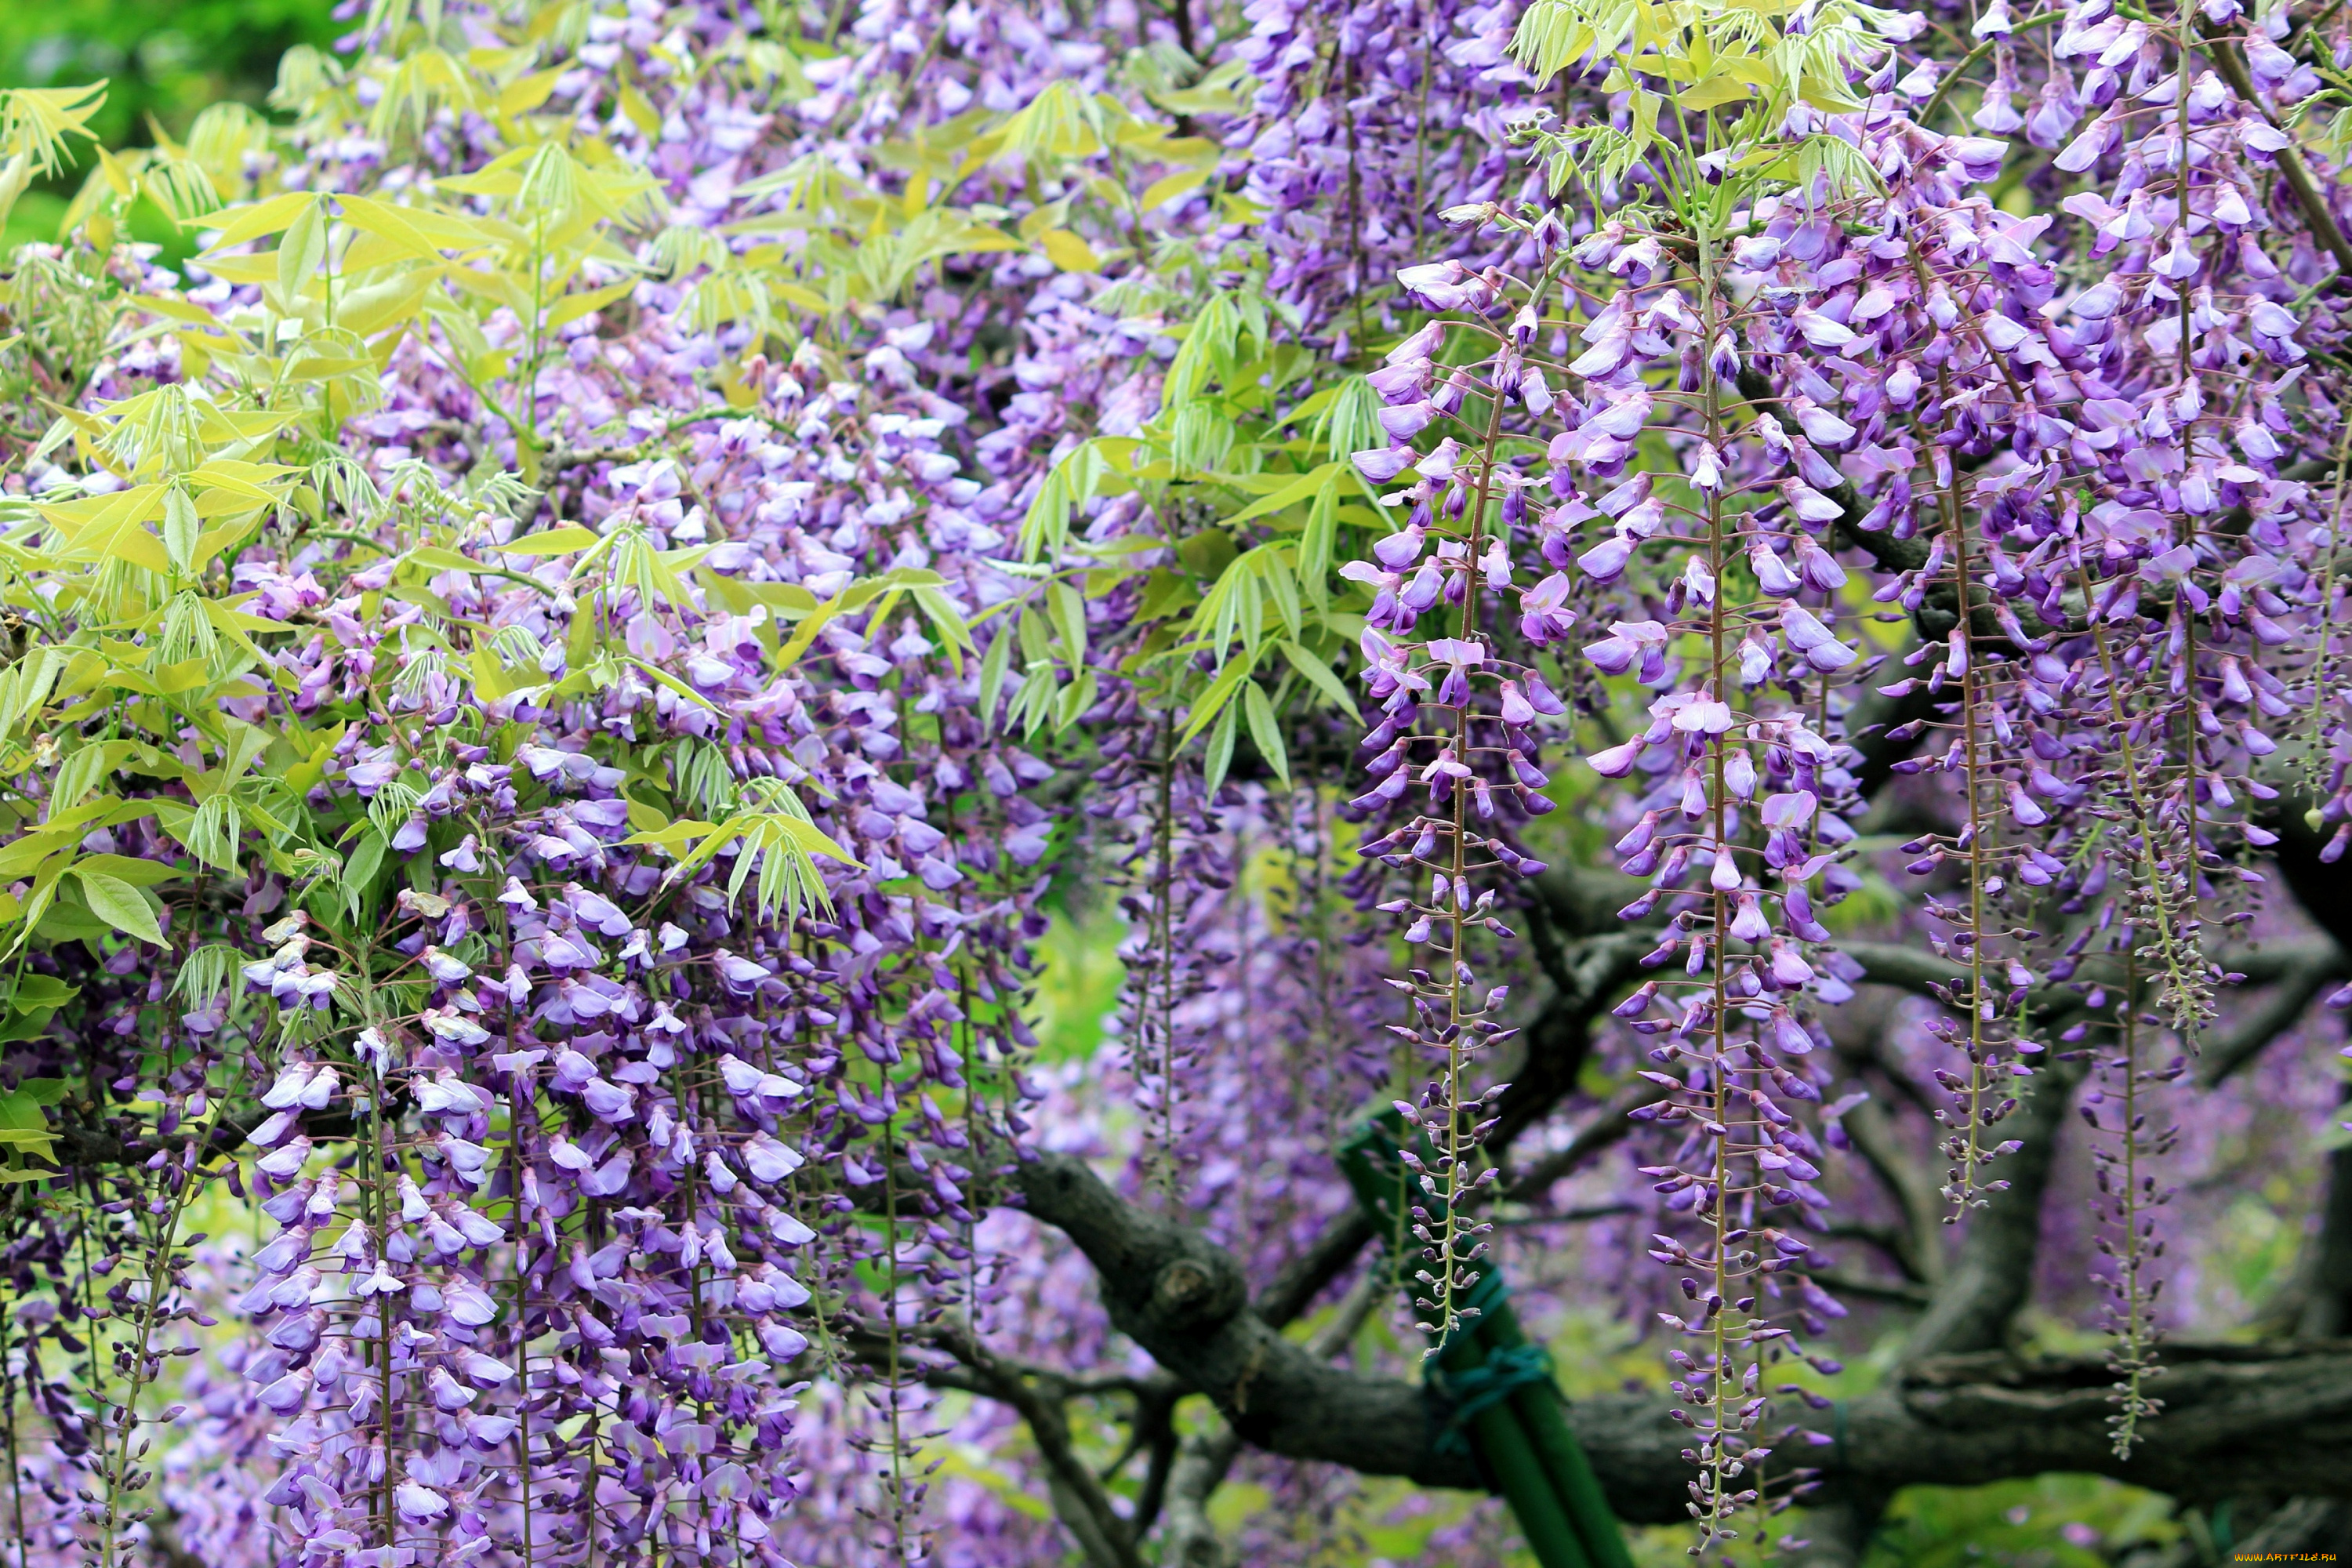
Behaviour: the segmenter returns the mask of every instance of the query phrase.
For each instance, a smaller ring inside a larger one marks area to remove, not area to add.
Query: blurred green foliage
[[[2104,1568],[2128,1548],[2169,1546],[2185,1533],[2168,1499],[2103,1478],[2068,1474],[2053,1474],[1978,1488],[1912,1487],[1897,1494],[1864,1561],[1869,1568]]]
[[[152,144],[154,124],[177,136],[206,105],[230,99],[259,106],[274,82],[279,56],[297,42],[324,47],[350,26],[331,17],[333,0],[23,0],[0,5],[0,87],[57,87],[107,80],[106,102],[91,122],[105,145],[115,148]],[[80,164],[27,191],[9,214],[2,246],[57,238],[56,228],[93,161],[85,152]]]
[[[1114,910],[1081,907],[1075,913],[1066,905],[1052,911],[1052,926],[1035,947],[1042,968],[1029,1018],[1039,1043],[1041,1062],[1055,1065],[1090,1058],[1105,1038],[1107,1017],[1116,1006],[1126,973],[1118,950],[1127,937],[1128,925]]]

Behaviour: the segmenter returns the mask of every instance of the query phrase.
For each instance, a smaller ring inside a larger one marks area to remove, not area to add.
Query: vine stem
[[[1982,813],[1981,753],[1979,725],[1980,690],[1976,653],[1968,531],[1958,495],[1957,473],[1941,487],[1945,520],[1954,545],[1954,565],[1959,616],[1952,635],[1958,638],[1963,659],[1961,706],[1969,841],[1969,1070],[1960,1178],[1953,1194],[1957,1212],[1946,1219],[1952,1224],[1958,1210],[1979,1203],[1977,1172],[1983,1160],[1981,1139],[1986,1061],[1984,953],[1987,821]],[[1940,367],[1938,373],[1948,405],[1949,373]]]
[[[2124,1232],[2117,1264],[2126,1310],[2115,1363],[2123,1373],[2119,1414],[2115,1419],[2114,1451],[2118,1458],[2127,1458],[2136,1443],[2137,1418],[2152,1410],[2142,1388],[2150,1370],[2146,1324],[2146,1301],[2142,1280],[2143,1257],[2137,1208],[2139,1134],[2137,1096],[2139,1074],[2137,1030],[2137,955],[2130,942],[2126,942],[2123,1035],[2124,1100],[2122,1116],[2123,1193],[2117,1208]]]
[[[1922,128],[1931,128],[1935,115],[1947,100],[1953,87],[1964,78],[1966,72],[1994,50],[1998,38],[1988,38],[1976,46],[1943,79],[1915,122]],[[2049,10],[2012,23],[2012,35],[2034,30],[2063,18],[2066,13],[2062,10]]]
[[[2184,782],[2188,866],[2184,889],[2192,918],[2199,900],[2198,744],[2196,709],[2199,684],[2195,618],[2184,595],[2176,587],[2172,613],[2180,618],[2185,642],[2186,701],[2182,716]],[[2177,138],[2176,168],[2177,219],[2184,245],[2189,232],[2191,173],[2187,78],[2194,21],[2188,0],[2181,0],[2177,16]],[[2189,341],[2190,295],[2183,279],[2179,313],[2178,375],[2184,388],[2189,384],[2191,372]],[[2199,531],[2194,513],[2183,513],[2184,543],[2193,552]]]
[[[891,1524],[897,1562],[902,1565],[912,1561],[908,1552],[905,1459],[899,1406],[901,1384],[900,1335],[898,1309],[900,1289],[898,1251],[894,1120],[885,1119],[882,1130],[883,1145],[887,1297],[886,1302],[887,1416],[890,1445]],[[887,1068],[883,1067],[884,1089],[888,1089]]]
[[[512,1121],[509,1148],[513,1184],[516,1229],[516,1311],[518,1491],[521,1516],[521,1549],[523,1568],[530,1568],[533,1545],[531,1509],[528,1300],[528,1223],[522,1208],[522,1133],[526,1108],[536,1094],[527,1095],[525,1086],[530,1069],[525,1068],[515,1073],[510,1095]],[[593,1462],[584,1498],[583,1531],[587,1554],[593,1558],[593,1542],[594,1482]],[[509,1049],[516,1044],[514,1027],[509,1024]]]
[[[1158,991],[1159,1100],[1160,1167],[1159,1174],[1163,1195],[1173,1197],[1175,1184],[1175,1138],[1173,1016],[1176,960],[1173,942],[1174,826],[1173,783],[1176,756],[1174,716],[1172,712],[1162,726],[1157,808],[1157,857],[1153,914]]]
[[[1442,1333],[1432,1345],[1433,1355],[1456,1331],[1456,1253],[1462,1228],[1461,1211],[1471,1145],[1461,1102],[1465,1027],[1471,1017],[1465,1005],[1467,848],[1469,790],[1464,780],[1452,780],[1451,864],[1447,896],[1450,935],[1446,1079],[1445,1205],[1439,1249],[1443,1275],[1440,1295]],[[1480,587],[1477,568],[1501,429],[1505,388],[1490,384],[1488,419],[1481,448],[1478,483],[1468,510],[1469,531],[1465,548],[1460,637],[1466,643],[1477,638]],[[1453,751],[1457,761],[1465,763],[1470,753],[1470,708],[1467,695],[1454,710]]]
[[[2115,1453],[2126,1458],[2136,1442],[2137,1418],[2151,1409],[2142,1389],[2149,1369],[2144,1319],[2137,1197],[2138,1112],[2137,1108],[2138,980],[2137,930],[2138,910],[2129,914],[2126,929],[2123,1039],[2125,1080],[2121,1133],[2124,1192],[2116,1205],[2124,1231],[2117,1258],[2118,1287],[2126,1306],[2114,1363],[2124,1376],[2118,1396],[2123,1409],[2115,1420]],[[2108,645],[2084,569],[2081,577],[2105,683],[2131,803],[2137,822],[2149,909],[2158,931],[2158,947],[2177,995],[2187,995],[2186,981],[2178,960],[2174,922],[2155,847],[2156,824],[2143,790]]]
[[[0,1400],[5,1400],[5,1433],[11,1489],[14,1535],[17,1568],[26,1568],[23,1502],[16,1423],[16,1379],[8,1363],[7,1329],[14,1312],[0,1314]]]
[[[1732,920],[1727,894],[1710,875],[1711,959],[1709,982],[1710,1031],[1706,1095],[1712,1182],[1710,1232],[1709,1393],[1711,1433],[1698,1452],[1706,1490],[1702,1547],[1732,1534],[1726,1521],[1730,1478],[1731,1359],[1737,1348],[1727,1322],[1733,1288],[1727,1251],[1729,1220],[1730,1159],[1727,1015],[1730,1004],[1725,938]],[[1707,442],[1717,451],[1723,447],[1722,386],[1714,363],[1722,305],[1712,223],[1694,225],[1705,338],[1703,390]],[[1708,571],[1714,586],[1708,597],[1709,689],[1716,700],[1724,700],[1727,628],[1724,599],[1725,526],[1719,487],[1706,492]],[[1709,805],[1715,856],[1728,859],[1727,742],[1720,738],[1710,745]]]
[[[187,1203],[202,1184],[198,1172],[203,1151],[208,1149],[222,1101],[208,1095],[207,1113],[198,1133],[188,1145],[193,1159],[182,1173],[173,1200],[151,1247],[145,1294],[133,1342],[130,1388],[124,1401],[116,1451],[106,1479],[107,1508],[99,1550],[101,1563],[113,1563],[115,1546],[124,1529],[121,1502],[132,1458],[131,1443],[138,1428],[137,1402],[148,1380],[152,1341],[157,1315],[173,1282],[172,1255]],[[15,1452],[12,1401],[9,1426],[10,1458],[13,1478]],[[23,1552],[20,1493],[16,1500],[19,1556]]]
[[[2116,733],[2131,808],[2139,830],[2139,853],[2156,917],[2158,946],[2174,997],[2186,998],[2190,993],[2190,981],[2179,960],[2177,925],[2173,909],[2166,894],[2161,863],[2155,846],[2156,822],[2141,778],[2104,621],[2100,617],[2086,567],[2078,566],[2078,575],[2109,701],[2111,721]],[[2194,1024],[2183,1027],[2186,1042],[2194,1049]]]
[[[379,1295],[382,1436],[384,1448],[384,1472],[378,1497],[384,1546],[396,1545],[396,1515],[394,1506],[396,1440],[393,1391],[393,1309],[389,1292]],[[373,1205],[375,1249],[379,1268],[384,1258],[389,1228],[389,1204],[383,1189],[383,1169],[386,1163],[382,1107],[383,1089],[381,1074],[371,1070],[369,1190]]]

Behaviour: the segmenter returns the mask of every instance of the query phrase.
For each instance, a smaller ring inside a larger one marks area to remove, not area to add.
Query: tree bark
[[[2088,1059],[2070,1053],[2071,1059],[2048,1060],[2030,1081],[2015,1110],[1994,1130],[1998,1138],[2017,1140],[2021,1147],[1990,1167],[1994,1178],[2008,1183],[1969,1215],[1967,1232],[1958,1258],[1904,1347],[1904,1361],[1913,1363],[1941,1354],[1996,1350],[2005,1343],[2017,1315],[2029,1300],[2034,1280],[2048,1179],[2075,1091],[2088,1070]]]
[[[2352,1329],[2352,1145],[2333,1150],[2326,1162],[2328,1187],[2317,1234],[2313,1239],[2299,1324],[2302,1334],[2312,1337],[2337,1337]],[[2342,1108],[2352,1109],[2352,1090],[2347,1092]]]
[[[2100,1357],[2024,1362],[2000,1352],[1936,1357],[1914,1364],[1880,1390],[1813,1416],[1818,1440],[1783,1447],[1819,1472],[1824,1499],[1848,1507],[1917,1483],[1971,1485],[2057,1470],[2101,1473],[2198,1503],[2246,1493],[2352,1497],[2352,1345],[2336,1342],[2282,1350],[2174,1342],[2166,1348],[2162,1416],[2147,1424],[2130,1460],[2116,1460],[2106,1424],[2113,1374]],[[1466,1458],[1435,1452],[1446,1413],[1434,1395],[1403,1380],[1363,1377],[1324,1363],[1309,1347],[1284,1338],[1245,1305],[1239,1262],[1180,1225],[1125,1202],[1075,1157],[1049,1153],[1024,1162],[1012,1179],[1030,1213],[1067,1233],[1095,1266],[1112,1320],[1170,1373],[1211,1399],[1244,1442],[1276,1454],[1447,1488],[1484,1489]],[[1639,1393],[1573,1401],[1567,1413],[1617,1514],[1631,1522],[1681,1521],[1693,1470],[1680,1455],[1688,1439],[1664,1396]]]
[[[1968,1486],[2053,1471],[2095,1472],[2201,1504],[2245,1494],[2352,1497],[2352,1465],[2342,1454],[2352,1431],[2352,1346],[2339,1342],[2283,1351],[2176,1342],[2165,1347],[2164,1412],[2141,1428],[2142,1441],[2127,1462],[2116,1459],[2107,1426],[2113,1374],[2099,1357],[2024,1363],[2001,1352],[1938,1358],[1916,1366],[1893,1384],[1811,1418],[1825,1439],[1806,1456],[1821,1473],[1825,1501],[1883,1496],[1909,1484]],[[1620,1518],[1640,1522],[1680,1521],[1690,1467],[1679,1458],[1687,1435],[1665,1416],[1664,1402],[1643,1394],[1576,1401],[1569,1415]]]

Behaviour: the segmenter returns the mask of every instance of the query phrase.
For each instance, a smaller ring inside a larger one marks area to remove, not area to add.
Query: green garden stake
[[[1432,1354],[1432,1380],[1454,1403],[1454,1415],[1439,1446],[1465,1445],[1510,1507],[1542,1568],[1633,1568],[1630,1554],[1591,1468],[1567,1423],[1544,1350],[1527,1337],[1509,1305],[1507,1287],[1494,1264],[1482,1258],[1467,1266],[1476,1277],[1462,1306],[1476,1311]],[[1391,1110],[1370,1121],[1339,1151],[1340,1169],[1391,1247],[1402,1247],[1399,1199],[1417,1190],[1396,1155],[1403,1119]],[[1444,1201],[1422,1192],[1419,1202],[1436,1222],[1444,1219]]]

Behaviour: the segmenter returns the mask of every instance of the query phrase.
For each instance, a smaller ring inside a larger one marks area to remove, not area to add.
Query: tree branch
[[[2196,1078],[2200,1088],[2212,1089],[2254,1060],[2267,1046],[2298,1024],[2320,992],[2347,973],[2344,953],[2331,942],[2299,946],[2295,951],[2300,956],[2290,960],[2274,990],[2232,1026],[2226,1036],[2207,1044]]]
[[[1992,1169],[2008,1185],[1988,1194],[1970,1215],[1958,1258],[1935,1293],[1903,1350],[1906,1364],[1952,1352],[1990,1351],[2003,1345],[2014,1319],[2031,1296],[2040,1241],[2043,1203],[2056,1149],[2074,1094],[2089,1067],[2087,1053],[2068,1053],[2044,1061],[2025,1086],[2018,1106],[1997,1128],[2001,1136],[2021,1144]]]
[[[1926,1286],[1940,1283],[1945,1271],[1941,1237],[1942,1204],[1934,1182],[1903,1152],[1885,1110],[1873,1099],[1852,1107],[1842,1120],[1850,1142],[1894,1198],[1903,1219],[1889,1240],[1897,1259],[1911,1279]]]
[[[1368,1474],[1407,1476],[1423,1484],[1475,1489],[1478,1480],[1466,1458],[1438,1454],[1434,1445],[1443,1420],[1418,1387],[1398,1381],[1358,1377],[1333,1368],[1246,1310],[1243,1273],[1237,1261],[1186,1227],[1128,1204],[1074,1156],[1045,1153],[1021,1162],[1010,1178],[1028,1212],[1067,1234],[1095,1267],[1111,1321],[1176,1377],[1207,1395],[1246,1443],[1286,1457],[1338,1463]]]
[[[1209,1431],[1188,1437],[1176,1462],[1168,1490],[1168,1526],[1162,1559],[1171,1568],[1225,1568],[1232,1562],[1206,1513],[1208,1500],[1226,1477],[1241,1448],[1241,1438],[1231,1424],[1213,1422]],[[1345,1348],[1362,1326],[1388,1282],[1377,1269],[1360,1277],[1333,1318],[1307,1338],[1307,1353],[1327,1361]]]
[[[2176,1342],[2167,1349],[2166,1410],[2127,1462],[2116,1459],[2106,1423],[2113,1374],[2101,1357],[2024,1363],[2000,1352],[1930,1358],[1822,1423],[1833,1436],[1807,1454],[1831,1490],[1878,1494],[1915,1483],[1971,1485],[2060,1469],[2103,1474],[2200,1502],[2245,1492],[2352,1495],[2352,1469],[2340,1456],[2352,1438],[2352,1346],[2329,1345],[2287,1352]],[[1420,1387],[1332,1368],[1243,1309],[1240,1265],[1176,1223],[1126,1204],[1076,1158],[1047,1154],[1026,1162],[1013,1177],[1031,1213],[1068,1234],[1095,1265],[1113,1321],[1171,1373],[1208,1394],[1244,1443],[1286,1457],[1339,1464],[1364,1474],[1406,1476],[1423,1485],[1474,1489],[1480,1483],[1466,1458],[1434,1453],[1444,1413]],[[1691,1470],[1680,1455],[1688,1439],[1662,1395],[1633,1394],[1575,1401],[1568,1414],[1619,1517],[1639,1523],[1684,1520]]]
[[[1523,1058],[1496,1110],[1496,1124],[1484,1144],[1492,1157],[1499,1159],[1517,1136],[1545,1118],[1575,1087],[1591,1053],[1593,1023],[1611,1001],[1640,974],[1639,961],[1654,944],[1654,931],[1620,929],[1559,946],[1545,966],[1553,992],[1525,1030]],[[1556,893],[1571,901],[1588,895],[1580,884],[1550,883],[1538,889],[1548,908],[1532,915],[1537,924],[1558,916],[1563,906],[1552,901]],[[1565,906],[1571,918],[1583,919],[1591,912]],[[1642,885],[1624,878],[1633,889]]]
[[[1375,1237],[1375,1222],[1360,1206],[1353,1205],[1332,1220],[1307,1248],[1286,1262],[1254,1304],[1257,1315],[1271,1327],[1279,1329],[1297,1318]]]
[[[1099,1479],[1075,1456],[1068,1427],[1065,1393],[1046,1380],[1039,1386],[1029,1369],[1017,1368],[999,1359],[982,1342],[950,1321],[942,1321],[929,1337],[970,1369],[982,1390],[1013,1408],[1027,1425],[1046,1464],[1056,1513],[1078,1542],[1090,1564],[1109,1568],[1145,1568],[1128,1523],[1118,1516]]]
[[[1638,1079],[1621,1090],[1600,1114],[1575,1134],[1568,1145],[1543,1157],[1513,1177],[1501,1194],[1502,1202],[1529,1204],[1540,1201],[1553,1184],[1628,1135],[1635,1126],[1631,1112],[1665,1098],[1669,1090],[1648,1080]]]

